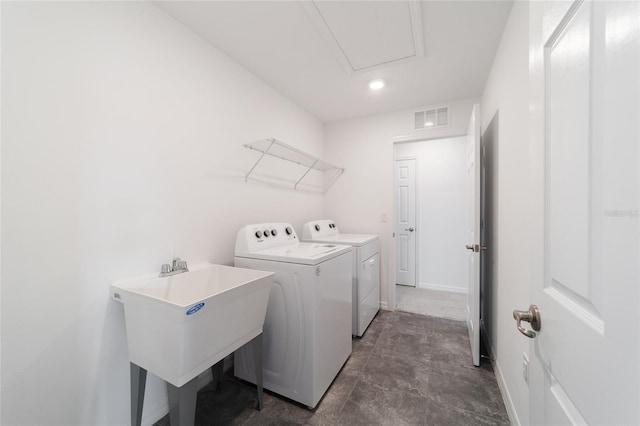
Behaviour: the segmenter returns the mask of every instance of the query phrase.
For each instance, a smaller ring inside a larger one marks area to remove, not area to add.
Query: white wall
[[[254,182],[244,183],[244,175],[259,155],[243,148],[241,144],[272,136],[322,156],[323,125],[149,2],[2,3],[2,307],[2,425],[68,425],[127,424],[129,420],[129,371],[122,306],[109,299],[110,282],[153,272],[175,255],[194,263],[205,261],[232,264],[236,231],[244,224],[265,221],[290,221],[298,230],[304,222],[322,216],[323,196]],[[166,411],[165,385],[151,377],[145,405],[145,423],[153,422]],[[271,162],[260,173],[276,175],[287,168]]]
[[[447,138],[395,144],[395,156],[418,156],[417,179],[418,183],[419,215],[417,226],[418,238],[418,287],[466,293],[468,276],[467,270],[468,254],[464,246],[467,242],[468,212],[468,187],[466,165],[466,137]]]
[[[499,112],[498,128],[493,131],[497,133],[499,172],[497,179],[497,228],[494,233],[494,240],[497,244],[497,250],[494,254],[494,277],[491,306],[492,328],[489,333],[497,368],[496,372],[501,383],[513,421],[517,423],[527,423],[529,418],[529,391],[522,375],[522,353],[529,353],[529,340],[516,331],[511,315],[513,309],[526,309],[532,302],[529,298],[529,267],[526,243],[523,239],[526,234],[528,169],[528,95],[529,76],[528,71],[528,3],[515,1],[482,96],[481,111],[481,128],[486,129],[494,115]]]
[[[2,293],[2,244],[0,244],[0,334],[1,336],[2,324],[2,317],[1,313],[2,299],[1,295]],[[2,369],[2,340],[0,336],[0,424],[2,417],[2,389],[1,385]],[[1,195],[2,173],[2,138],[0,134],[0,193]],[[2,238],[2,198],[0,195],[0,243]],[[2,102],[0,102],[0,129],[3,129],[2,122]],[[2,20],[2,6],[0,3],[0,27]],[[2,70],[2,56],[0,53],[0,70]],[[0,84],[0,101],[2,98],[2,84]],[[0,46],[2,46],[2,31],[0,31]]]
[[[479,102],[476,98],[449,103],[451,110],[451,127],[434,129],[419,132],[413,131],[413,112],[418,108],[330,123],[325,125],[325,156],[327,160],[346,168],[345,172],[325,195],[325,210],[324,217],[336,220],[342,232],[378,234],[381,238],[381,296],[383,308],[395,309],[395,287],[393,271],[396,261],[389,256],[391,246],[394,242],[392,235],[394,231],[393,220],[393,196],[394,140],[415,141],[465,135],[473,104]],[[387,218],[386,222],[381,221],[383,212]]]

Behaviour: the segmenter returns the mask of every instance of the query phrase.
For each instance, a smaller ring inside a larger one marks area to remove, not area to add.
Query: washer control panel
[[[288,223],[265,223],[261,224],[247,225],[238,231],[236,243],[236,252],[241,251],[253,251],[285,245],[298,242],[298,237],[292,225]]]

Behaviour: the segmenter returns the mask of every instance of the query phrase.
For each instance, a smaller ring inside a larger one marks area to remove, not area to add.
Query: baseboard
[[[521,423],[515,409],[515,406],[511,397],[498,360],[494,353],[493,348],[487,337],[488,335],[484,326],[484,323],[481,323],[481,333],[486,347],[489,352],[489,356],[503,401],[505,405],[509,419],[511,425],[517,426],[521,426]]]
[[[422,289],[426,289],[447,292],[456,293],[467,294],[467,289],[462,287],[456,286],[437,284],[423,283],[419,283],[418,288]]]

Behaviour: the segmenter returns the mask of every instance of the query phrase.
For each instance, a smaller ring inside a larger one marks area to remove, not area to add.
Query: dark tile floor
[[[353,353],[317,407],[312,410],[265,390],[264,407],[260,412],[255,409],[257,402],[254,386],[226,374],[222,391],[215,391],[210,384],[198,393],[196,425],[466,425],[508,425],[509,421],[490,362],[483,358],[481,367],[473,367],[465,323],[401,312],[380,311],[362,338],[353,340]],[[168,414],[155,425],[169,426]]]

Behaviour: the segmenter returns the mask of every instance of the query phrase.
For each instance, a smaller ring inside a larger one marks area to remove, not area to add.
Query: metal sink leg
[[[193,426],[195,423],[195,417],[198,386],[197,376],[179,388],[167,382],[167,386],[169,405],[170,424],[173,426]]]
[[[141,423],[146,382],[147,370],[140,367],[130,362],[130,366],[131,410],[131,426],[141,426]]]
[[[213,385],[215,390],[218,391],[222,390],[223,379],[224,367],[224,358],[218,362],[213,366],[211,367],[212,373],[212,379]]]
[[[258,410],[261,410],[263,407],[263,383],[262,350],[262,334],[257,335],[251,342],[254,359],[254,364],[256,375],[256,381],[258,401]]]

